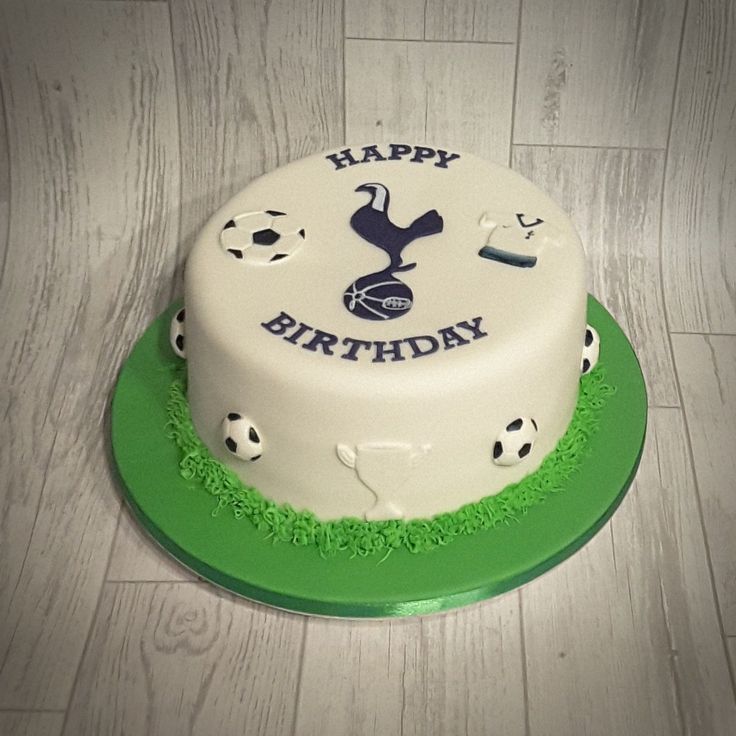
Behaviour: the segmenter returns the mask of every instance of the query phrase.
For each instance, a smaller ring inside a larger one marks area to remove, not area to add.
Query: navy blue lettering
[[[414,147],[415,152],[413,157],[411,158],[411,162],[423,163],[425,159],[433,158],[437,152],[434,149],[426,147],[418,146]]]
[[[428,335],[407,337],[405,340],[410,346],[412,350],[412,358],[417,358],[436,353],[439,347],[439,344],[436,338]],[[424,341],[424,348],[420,343],[420,341]]]
[[[296,325],[296,320],[286,313],[283,310],[280,315],[267,322],[261,323],[262,326],[274,335],[283,335],[287,330]]]
[[[340,356],[343,359],[357,361],[358,359],[356,354],[361,347],[367,349],[371,347],[372,343],[370,342],[348,337],[347,337],[342,340],[343,345],[349,346],[349,350]]]
[[[453,327],[447,327],[437,331],[443,339],[444,347],[447,351],[448,350],[460,345],[469,344],[470,341],[463,338],[455,331]]]
[[[411,153],[412,147],[408,145],[404,144],[389,144],[390,154],[388,158],[391,160],[398,160],[407,154]]]
[[[325,157],[334,163],[337,170],[360,163],[352,155],[350,147],[342,150],[339,154],[330,154]]]
[[[370,145],[362,148],[364,154],[361,163],[365,163],[370,161],[371,159],[383,161],[387,159],[378,151],[377,145]]]
[[[406,360],[401,354],[401,344],[402,340],[394,340],[389,342],[381,341],[376,341],[372,344],[375,346],[375,356],[371,362],[386,362],[385,356],[387,355],[391,356],[391,361],[396,362]],[[392,347],[385,347],[388,345]]]
[[[448,163],[460,157],[460,154],[454,153],[447,154],[449,153],[442,149],[438,149],[437,152],[439,159],[439,161],[434,164],[437,167],[444,168],[448,168]]]
[[[311,331],[313,328],[299,321],[299,326],[296,331],[289,336],[284,338],[284,340],[293,344],[297,344],[298,339],[304,335],[307,332]]]
[[[480,329],[480,324],[482,320],[482,317],[477,317],[473,319],[472,324],[465,320],[458,322],[456,326],[466,330],[472,333],[473,340],[487,336],[488,333]]]
[[[325,355],[333,355],[332,347],[338,342],[338,338],[333,334],[317,329],[316,328],[314,337],[307,343],[302,345],[303,348],[316,353],[318,347],[322,349]]]

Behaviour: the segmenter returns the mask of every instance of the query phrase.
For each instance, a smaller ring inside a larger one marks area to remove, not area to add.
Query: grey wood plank
[[[489,42],[516,42],[517,38],[519,7],[518,0],[425,0],[425,40],[443,40]]]
[[[0,397],[0,411],[5,417],[0,444],[0,618],[0,708],[44,709],[65,708],[103,580],[119,506],[109,459],[107,413],[109,394],[119,366],[134,338],[168,299],[176,249],[176,207],[178,200],[178,158],[175,105],[167,7],[156,3],[13,4],[0,6],[0,72],[8,117],[12,177],[9,246],[2,270],[0,296],[3,388]]]
[[[0,203],[9,203],[10,195],[9,149],[7,134],[3,96],[2,84],[0,82]],[[5,238],[5,233],[0,232],[0,238]],[[3,249],[0,249],[0,255],[5,247],[1,239],[0,244],[3,244]]]
[[[510,736],[524,733],[524,698],[517,594],[513,593],[501,598],[448,614],[418,619],[366,622],[324,620],[313,618],[308,620],[295,733],[302,735],[335,734],[360,736],[398,734],[421,736],[488,733],[489,724],[493,724],[493,732]]]
[[[398,3],[393,0],[345,0],[345,33],[348,38],[407,39],[424,39],[424,10],[425,0],[407,0]]]
[[[660,276],[659,221],[663,157],[663,152],[514,146],[514,167],[537,184],[558,202],[573,218],[586,250],[589,290],[615,317],[634,345],[646,379],[650,406],[680,406],[673,363],[668,342]]]
[[[113,546],[106,580],[111,581],[142,581],[171,582],[196,580],[197,576],[175,560],[159,546],[155,542],[132,516],[128,508],[124,506],[120,519]]]
[[[297,3],[281,0],[266,4],[252,0],[241,3],[224,3],[213,0],[184,0],[171,4],[181,142],[181,210],[180,249],[187,254],[199,230],[224,201],[258,175],[297,158],[342,143],[344,130],[342,59],[342,0],[323,0],[313,3]],[[114,550],[111,565],[111,579],[182,579],[177,566],[162,559],[160,554],[133,534],[124,520]]]
[[[435,142],[444,146],[475,153],[488,159],[508,163],[515,55],[513,46],[457,43],[422,43],[352,40],[346,42],[346,136],[350,142],[401,140],[412,142]]]
[[[60,736],[63,726],[64,712],[0,712],[0,736]]]
[[[172,735],[292,734],[299,660],[306,619],[268,609],[197,584],[177,583],[107,583],[104,588],[100,606],[69,709],[64,733],[70,736],[96,736],[107,733]]]
[[[565,0],[553,3],[542,0],[524,0],[522,7],[514,143],[608,146],[662,147],[666,145],[684,5],[684,0],[651,0],[645,3],[629,0],[613,3],[606,0]]]
[[[342,0],[319,0],[310,4],[279,0],[266,4],[255,0],[239,3],[223,3],[216,0],[187,0],[170,4],[177,76],[182,157],[182,232],[185,248],[210,216],[223,202],[256,176],[292,160],[342,143],[344,134]]]
[[[736,635],[736,539],[733,532],[736,527],[736,383],[736,336],[672,335],[673,347],[692,447],[694,463],[713,568],[726,634]]]
[[[527,586],[522,593],[528,681],[530,732],[551,736],[583,733],[587,736],[669,736],[676,733],[727,736],[736,732],[736,710],[710,577],[685,437],[685,424],[679,409],[652,410],[644,455],[635,485],[613,519],[588,545],[558,568]]]
[[[736,5],[730,0],[714,0],[709,2],[691,2],[688,7],[666,170],[663,222],[664,276],[666,302],[670,326],[673,331],[736,333],[736,116],[734,112],[736,105]]]

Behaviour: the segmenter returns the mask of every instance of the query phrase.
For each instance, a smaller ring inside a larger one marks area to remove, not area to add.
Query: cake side
[[[256,180],[215,214],[198,238],[186,268],[186,347],[191,413],[197,432],[213,454],[268,498],[314,512],[320,518],[418,518],[446,511],[497,492],[535,470],[563,435],[572,415],[578,391],[586,299],[582,246],[569,220],[553,202],[519,175],[466,154],[457,154],[428,146],[393,148],[387,146],[353,146],[295,162]],[[237,456],[226,446],[222,423],[232,414],[233,433],[252,428],[258,441],[243,433],[248,452]]]

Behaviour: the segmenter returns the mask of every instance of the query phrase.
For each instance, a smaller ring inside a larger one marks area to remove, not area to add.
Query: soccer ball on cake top
[[[304,228],[286,213],[275,210],[244,212],[225,222],[220,235],[220,242],[224,250],[238,260],[250,264],[273,264],[284,260],[291,256],[304,242],[306,235]]]

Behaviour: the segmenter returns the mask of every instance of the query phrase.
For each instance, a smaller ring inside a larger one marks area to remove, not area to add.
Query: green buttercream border
[[[599,364],[592,372],[581,377],[580,390],[576,409],[569,427],[553,452],[547,456],[538,470],[496,494],[466,505],[453,512],[443,513],[429,519],[366,521],[355,518],[321,521],[308,511],[297,511],[287,504],[280,505],[265,499],[258,490],[245,484],[230,470],[214,458],[198,437],[192,424],[186,394],[185,368],[171,384],[166,407],[169,419],[167,426],[168,433],[182,452],[180,472],[184,480],[195,481],[219,500],[212,513],[214,517],[223,509],[230,508],[235,517],[247,519],[272,539],[304,546],[315,545],[324,557],[343,551],[362,556],[377,553],[385,553],[403,547],[414,553],[425,552],[450,542],[457,536],[470,534],[512,522],[546,497],[563,489],[566,481],[576,470],[587,453],[588,439],[598,426],[601,410],[614,389],[606,383],[604,368]]]

